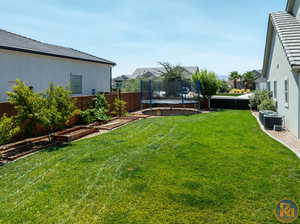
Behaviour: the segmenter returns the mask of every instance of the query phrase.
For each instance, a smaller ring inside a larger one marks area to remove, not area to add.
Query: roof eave
[[[289,14],[290,13],[293,11],[294,3],[295,5],[295,0],[289,0],[287,1],[286,10]]]
[[[295,71],[298,72],[300,71],[300,65],[292,65],[291,67],[293,68],[291,69]]]
[[[60,55],[54,54],[43,52],[28,50],[27,49],[15,48],[4,46],[0,46],[0,49],[2,49],[16,51],[27,53],[36,54],[40,55],[51,56],[55,57],[64,58],[76,60],[91,62],[103,64],[108,65],[114,66],[117,64],[114,62],[107,62],[94,60],[86,59],[75,57]]]
[[[270,55],[271,49],[271,44],[273,37],[272,39],[273,31],[273,25],[271,19],[271,14],[269,14],[268,25],[266,39],[265,49],[264,56],[264,60],[263,64],[262,73],[263,77],[266,77],[268,66],[269,65],[268,60]]]

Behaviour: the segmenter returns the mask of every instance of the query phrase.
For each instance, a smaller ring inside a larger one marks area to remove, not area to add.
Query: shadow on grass
[[[43,152],[54,152],[70,146],[73,144],[70,143],[63,143],[65,144],[61,144],[47,148],[48,149],[43,150]]]
[[[174,202],[182,204],[186,206],[194,207],[199,209],[203,209],[212,208],[215,210],[223,211],[227,211],[232,205],[234,200],[232,192],[230,192],[223,190],[225,191],[216,191],[212,193],[208,193],[207,195],[199,195],[188,193],[172,193],[168,194],[168,198]],[[194,184],[194,183],[187,187],[194,189],[198,187],[197,184]]]

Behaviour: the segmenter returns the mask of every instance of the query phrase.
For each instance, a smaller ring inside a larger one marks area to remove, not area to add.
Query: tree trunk
[[[237,81],[238,80],[234,79],[234,89],[238,88],[237,87]]]
[[[211,106],[211,104],[210,100],[211,102],[211,97],[209,95],[208,100],[208,109],[210,112],[211,107],[210,109]]]

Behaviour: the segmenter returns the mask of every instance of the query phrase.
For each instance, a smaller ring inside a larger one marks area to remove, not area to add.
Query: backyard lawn
[[[277,223],[274,213],[275,204],[284,198],[293,199],[300,205],[300,163],[298,158],[290,151],[264,134],[249,111],[227,111],[187,116],[152,118],[135,122],[117,130],[93,138],[75,142],[68,146],[49,149],[0,168],[0,223],[126,223],[218,223],[222,224],[231,223]],[[298,219],[295,223],[300,223]]]

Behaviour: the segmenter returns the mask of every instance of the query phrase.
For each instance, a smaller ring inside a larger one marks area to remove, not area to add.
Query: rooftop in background
[[[13,33],[0,29],[0,49],[12,50],[30,53],[59,57],[68,58],[78,60],[88,61],[92,62],[113,65],[117,65],[114,62],[101,58],[70,48],[45,43],[35,40]]]
[[[162,67],[149,67],[147,68],[138,68],[134,71],[132,75],[129,76],[129,79],[134,79],[138,77],[138,76],[142,76],[146,74],[152,75],[158,78],[165,69]],[[187,71],[187,75],[191,75],[200,70],[198,66],[181,66]]]

